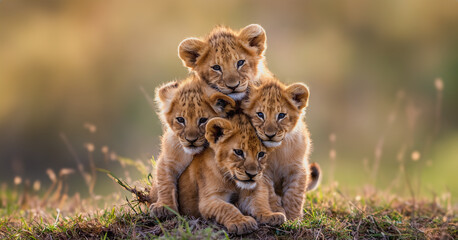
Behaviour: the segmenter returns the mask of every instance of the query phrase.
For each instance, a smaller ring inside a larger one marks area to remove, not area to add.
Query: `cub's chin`
[[[282,143],[282,141],[262,141],[262,142],[264,146],[269,148],[276,147],[280,146]]]
[[[238,101],[242,100],[246,95],[246,92],[241,92],[237,93],[232,93],[226,94],[233,99],[233,100]]]
[[[204,149],[204,147],[202,146],[198,147],[192,146],[193,147],[183,146],[184,152],[188,154],[193,155],[197,154],[203,151]]]
[[[255,188],[256,186],[256,182],[254,181],[241,181],[235,180],[236,182],[237,187],[238,187],[245,190],[251,190]]]

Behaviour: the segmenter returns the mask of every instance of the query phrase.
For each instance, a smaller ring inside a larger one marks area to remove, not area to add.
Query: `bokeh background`
[[[204,36],[216,25],[223,24],[238,29],[252,23],[258,23],[266,29],[268,40],[266,56],[270,70],[285,83],[303,82],[309,85],[311,92],[310,106],[307,110],[307,120],[314,144],[311,160],[320,163],[324,172],[323,184],[338,184],[339,188],[351,190],[370,185],[385,190],[408,195],[410,187],[418,195],[430,195],[451,192],[455,200],[458,193],[458,93],[458,0],[352,1],[67,1],[49,0],[45,1],[1,0],[0,5],[0,182],[12,186],[14,177],[50,184],[46,169],[76,168],[78,159],[87,167],[92,157],[95,166],[117,172],[120,168],[119,161],[109,161],[110,157],[120,156],[146,163],[159,152],[160,122],[148,100],[153,95],[155,87],[164,82],[187,77],[187,71],[177,56],[177,46],[185,37]],[[101,194],[108,193],[115,187],[103,173],[99,173],[96,191]],[[68,191],[80,191],[86,187],[80,174],[72,174]],[[131,179],[141,177],[132,172]]]

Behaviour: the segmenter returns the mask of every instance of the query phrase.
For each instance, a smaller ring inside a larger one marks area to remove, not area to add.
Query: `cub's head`
[[[264,145],[268,147],[275,147],[280,146],[285,134],[291,131],[296,125],[301,115],[302,111],[308,104],[309,91],[306,85],[298,83],[286,86],[277,80],[271,79],[266,81],[258,87],[251,90],[249,99],[243,102],[242,107],[245,113],[249,115],[258,135],[261,139]]]
[[[245,95],[250,79],[255,79],[258,75],[258,68],[263,64],[264,54],[266,47],[266,34],[263,28],[259,25],[255,24],[251,24],[237,32],[225,27],[216,27],[205,39],[191,38],[186,39],[181,42],[178,49],[179,56],[182,60],[184,65],[197,74],[212,87],[225,94],[237,101],[242,99]]]
[[[189,154],[196,154],[202,151],[208,145],[205,136],[205,128],[208,121],[212,118],[218,116],[224,117],[228,112],[233,110],[235,106],[235,102],[231,98],[208,87],[205,83],[200,84],[196,81],[185,81],[180,83],[174,82],[164,85],[156,90],[156,99],[159,109],[159,115],[163,123],[168,125],[178,138],[185,151]]]
[[[251,189],[255,188],[257,183],[262,177],[262,173],[265,168],[268,150],[263,146],[249,120],[248,116],[241,114],[235,114],[231,119],[214,118],[208,122],[206,129],[206,137],[210,143],[210,147],[215,151],[216,159],[218,167],[223,172],[224,176],[234,181],[239,188],[246,189]]]

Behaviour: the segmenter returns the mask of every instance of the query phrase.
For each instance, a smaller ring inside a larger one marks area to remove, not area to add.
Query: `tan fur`
[[[241,100],[245,95],[250,81],[256,81],[261,74],[271,74],[265,67],[264,60],[264,52],[266,48],[266,35],[264,30],[260,25],[252,24],[236,32],[226,27],[216,27],[205,39],[191,38],[183,40],[180,44],[178,50],[179,56],[182,60],[184,65],[189,68],[191,72],[195,73],[211,86],[221,92],[230,96],[235,100]],[[237,66],[238,60],[246,60],[242,66]],[[221,70],[216,70],[211,67],[216,65],[220,66]]]
[[[181,176],[178,183],[180,212],[187,215],[209,219],[213,219],[222,224],[232,233],[242,234],[250,232],[257,228],[257,222],[273,225],[282,224],[286,219],[284,214],[271,211],[268,198],[269,190],[263,174],[269,150],[264,147],[258,137],[247,116],[242,114],[237,114],[230,119],[216,118],[209,121],[206,128],[206,135],[211,147],[195,157],[190,165]],[[237,156],[235,149],[243,150],[243,157]],[[260,152],[266,153],[263,157],[259,157]],[[256,175],[251,177],[247,174]]]
[[[172,82],[158,88],[156,92],[156,99],[159,109],[158,113],[164,126],[164,133],[162,137],[161,152],[156,165],[155,174],[155,179],[151,193],[151,197],[155,203],[151,205],[151,213],[160,218],[174,216],[173,213],[167,210],[166,205],[174,211],[178,211],[176,185],[178,177],[186,168],[193,159],[193,155],[198,153],[205,149],[208,144],[205,138],[205,126],[211,118],[218,116],[226,116],[226,113],[232,110],[236,103],[227,96],[212,89],[206,84],[195,76],[191,76],[182,82]],[[185,123],[179,123],[178,118],[182,118]],[[202,120],[207,119],[205,122],[198,122]]]
[[[266,177],[271,183],[275,191],[271,190],[271,206],[274,211],[284,211],[288,219],[294,219],[302,216],[302,209],[305,199],[305,194],[307,186],[316,187],[316,179],[309,179],[310,175],[309,173],[311,166],[308,165],[308,159],[310,152],[311,142],[308,130],[304,121],[304,115],[302,111],[308,104],[309,90],[304,84],[298,83],[286,86],[274,78],[269,79],[261,79],[261,86],[253,88],[248,100],[243,102],[242,107],[245,113],[249,115],[258,135],[266,146],[280,146],[273,151],[269,156],[268,163],[265,173]],[[318,165],[313,165],[314,169],[318,169],[314,176],[319,176],[319,169]],[[283,119],[279,119],[280,113],[286,114]],[[262,117],[257,113],[262,113]]]

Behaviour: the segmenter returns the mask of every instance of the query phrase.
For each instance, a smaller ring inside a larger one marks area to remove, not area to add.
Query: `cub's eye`
[[[261,112],[257,112],[257,116],[263,120],[264,120],[264,114]]]
[[[265,152],[259,152],[258,155],[258,159],[263,158],[265,156]]]
[[[220,65],[214,65],[210,67],[212,68],[212,69],[216,71],[221,71],[221,69]]]
[[[182,117],[177,117],[176,119],[178,123],[183,124],[185,123],[185,119]]]
[[[280,120],[286,117],[286,113],[279,113],[277,117],[278,119],[279,120]]]
[[[240,149],[234,149],[234,153],[239,156],[242,157],[243,157],[243,151]]]
[[[208,119],[206,118],[200,118],[199,121],[199,125],[206,123]]]
[[[245,61],[246,60],[239,60],[237,63],[237,68],[239,68],[244,65]]]

